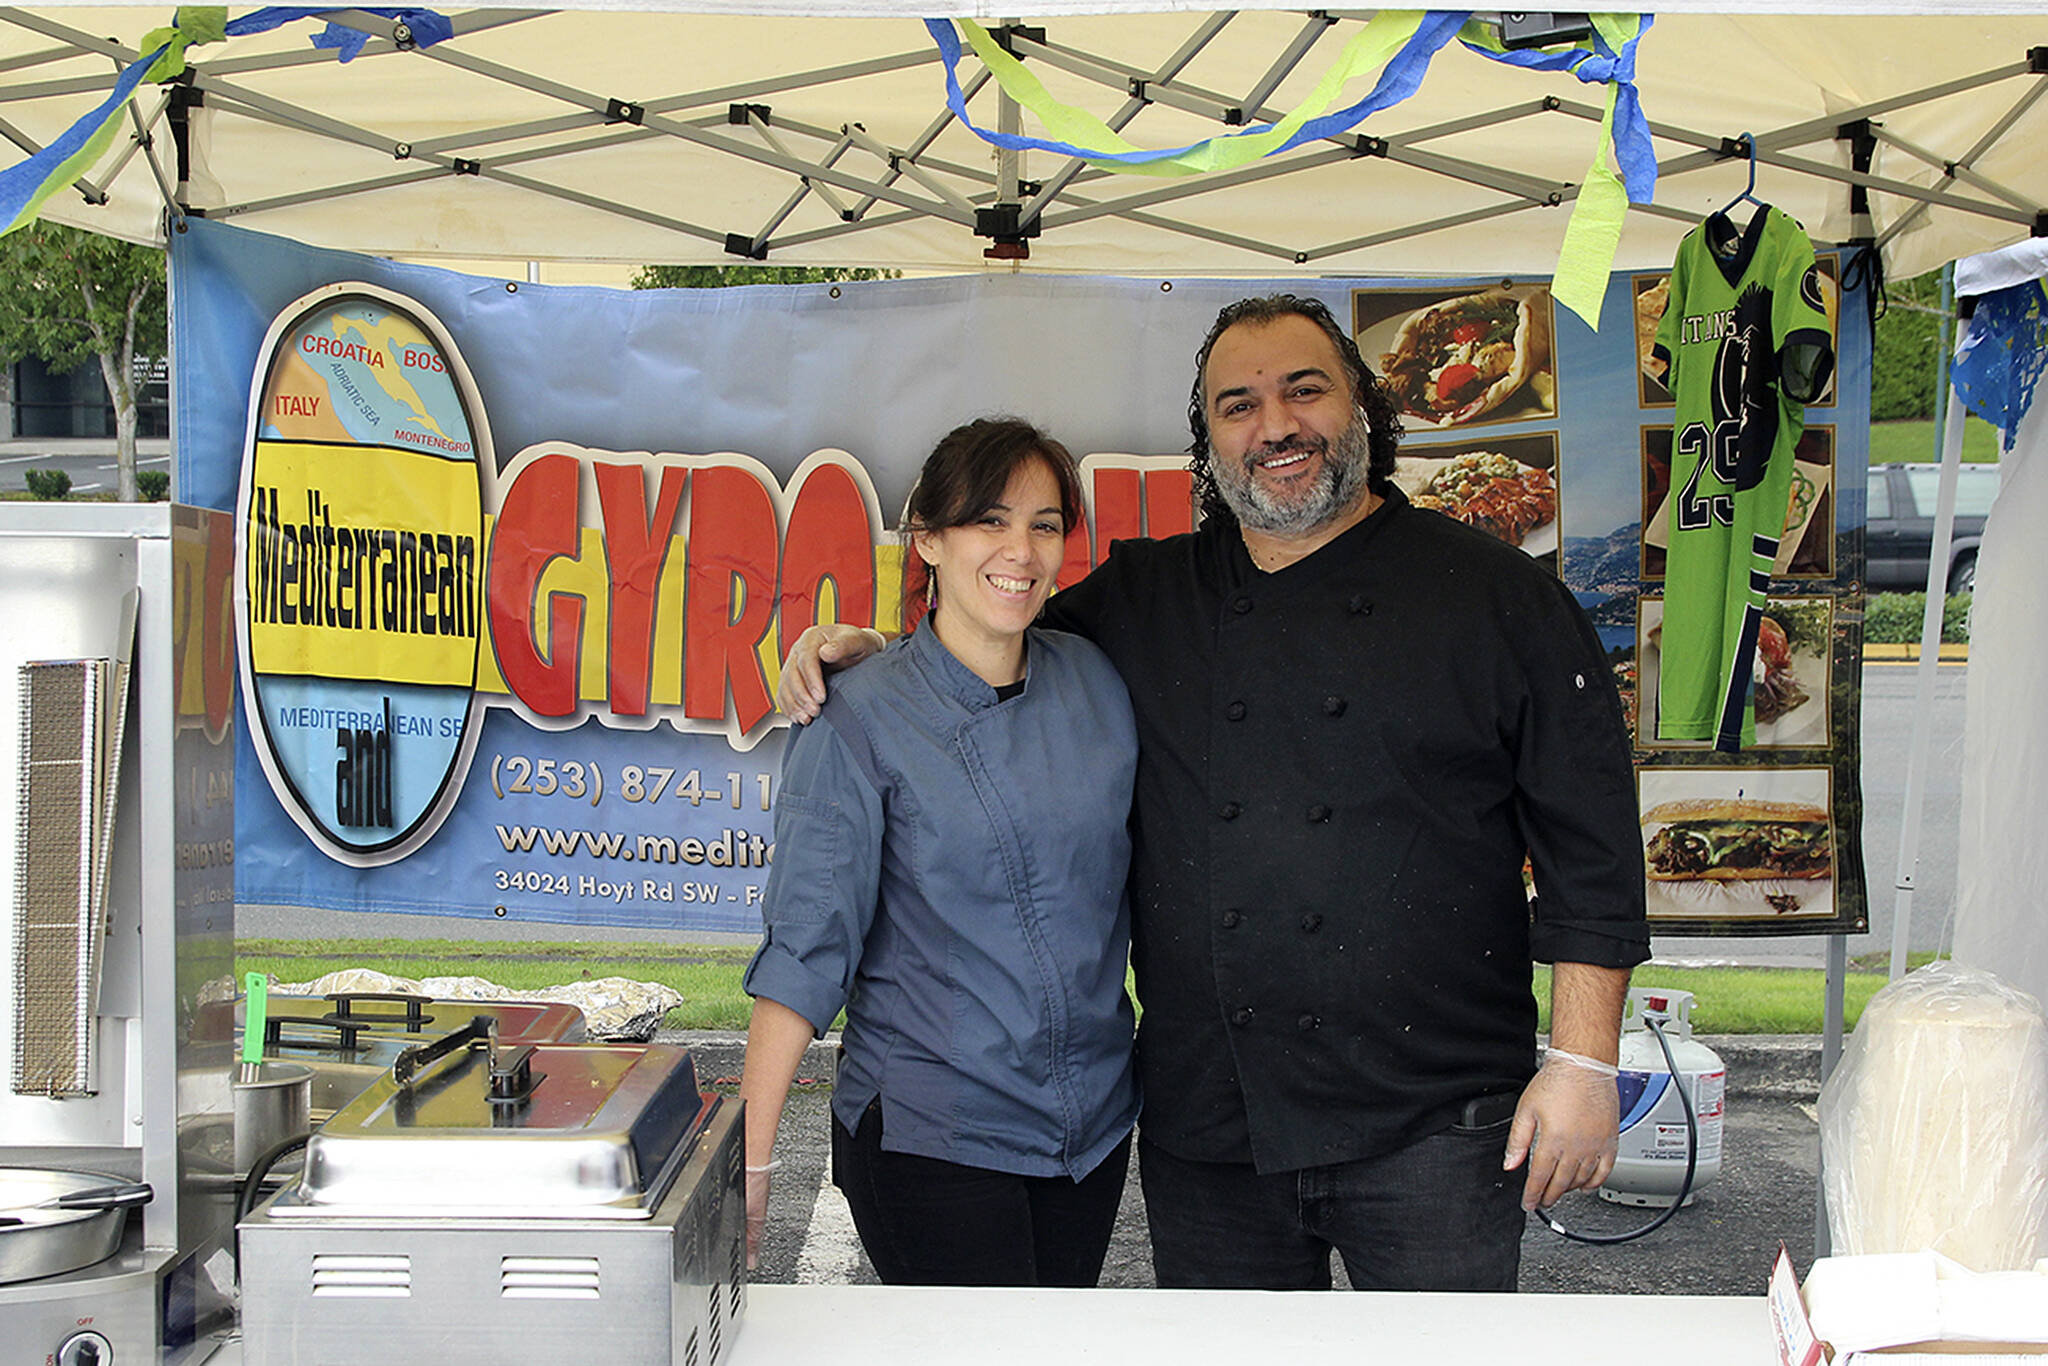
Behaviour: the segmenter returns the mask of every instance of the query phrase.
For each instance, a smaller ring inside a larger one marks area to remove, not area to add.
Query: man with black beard
[[[1357,1289],[1514,1290],[1524,1212],[1604,1181],[1614,1159],[1618,1028],[1630,967],[1649,956],[1630,748],[1610,672],[1590,624],[1562,583],[1517,549],[1410,504],[1391,480],[1400,430],[1392,405],[1348,336],[1320,302],[1282,295],[1231,304],[1202,343],[1189,413],[1202,526],[1184,537],[1119,543],[1102,566],[1049,603],[1043,624],[1091,637],[1116,663],[1131,694],[1140,736],[1131,881],[1143,1096],[1139,1152],[1156,1275],[1161,1286],[1328,1288],[1333,1247]],[[824,696],[824,670],[878,648],[875,633],[813,627],[792,649],[778,699],[794,720],[809,721]],[[1531,957],[1554,963],[1551,1046],[1537,1069]]]

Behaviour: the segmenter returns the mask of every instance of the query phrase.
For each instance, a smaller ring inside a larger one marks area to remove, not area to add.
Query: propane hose
[[[1655,1018],[1648,1018],[1645,1022],[1661,1049],[1684,1113],[1687,1131],[1687,1146],[1684,1173],[1679,1191],[1670,1204],[1648,1223],[1633,1230],[1610,1234],[1579,1233],[1564,1227],[1547,1208],[1536,1212],[1551,1231],[1571,1241],[1593,1245],[1615,1245],[1641,1238],[1663,1226],[1683,1204],[1691,1190],[1696,1168],[1699,1137],[1697,1120],[1692,1101],[1682,1081],[1673,1053],[1661,1027]]]

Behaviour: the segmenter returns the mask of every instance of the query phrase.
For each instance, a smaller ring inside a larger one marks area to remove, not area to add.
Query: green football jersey
[[[1753,670],[1757,637],[1787,511],[1794,450],[1804,427],[1804,404],[1822,393],[1834,366],[1830,328],[1813,246],[1797,221],[1776,208],[1764,207],[1744,231],[1718,212],[1682,240],[1673,266],[1667,305],[1652,352],[1668,365],[1666,381],[1676,400],[1671,467],[1657,734],[1665,740],[1712,740],[1719,751],[1754,743]]]

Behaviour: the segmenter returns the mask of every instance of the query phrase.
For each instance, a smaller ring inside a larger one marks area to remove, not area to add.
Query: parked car
[[[1866,540],[1866,584],[1873,590],[1917,591],[1926,589],[1940,473],[1938,464],[1898,464],[1873,465],[1869,471]],[[1953,528],[1946,575],[1948,593],[1969,593],[1974,585],[1978,552],[1985,520],[1999,489],[2000,466],[1975,462],[1959,466]]]

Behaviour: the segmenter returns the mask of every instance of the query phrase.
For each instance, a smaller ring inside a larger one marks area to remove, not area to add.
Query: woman
[[[1133,1013],[1124,989],[1130,923],[1124,895],[1136,738],[1128,697],[1107,658],[1080,638],[1033,628],[1080,512],[1079,479],[1069,453],[1026,422],[985,418],[949,432],[927,459],[907,510],[906,600],[912,631],[869,664],[840,677],[818,721],[793,734],[785,757],[762,945],[744,979],[755,999],[744,1071],[750,1244],[758,1244],[777,1122],[804,1047],[847,1010],[833,1104],[833,1175],[884,1283],[1092,1286],[1098,1278],[1121,1196],[1138,1099],[1132,1063]]]

